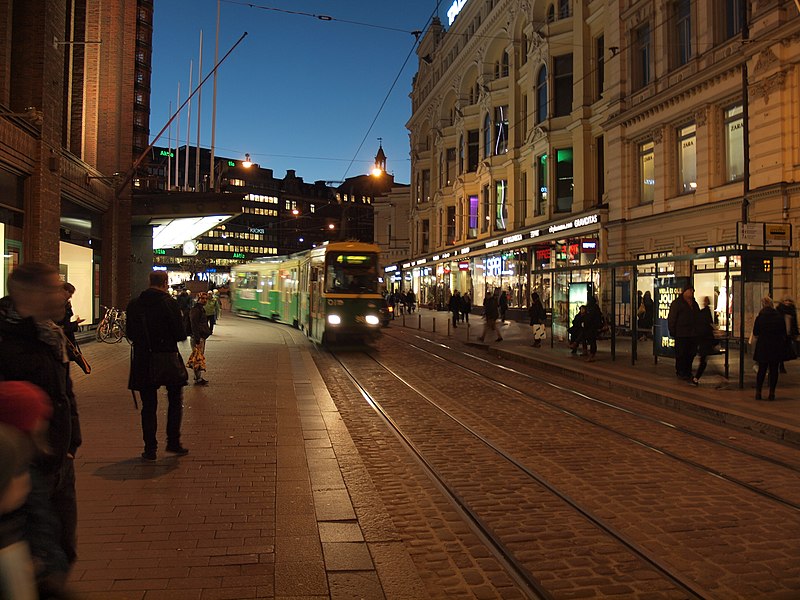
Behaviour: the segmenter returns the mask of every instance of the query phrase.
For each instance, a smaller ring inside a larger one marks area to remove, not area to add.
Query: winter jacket
[[[202,304],[197,304],[189,311],[189,318],[191,326],[191,336],[193,340],[205,339],[211,336],[212,332],[208,323],[207,315],[205,308]]]
[[[484,317],[488,320],[496,320],[499,316],[499,312],[497,298],[493,295],[486,297],[483,304],[484,310]]]
[[[713,318],[710,308],[706,306],[698,312],[697,327],[698,355],[702,356],[707,356],[712,353],[717,343],[714,333]]]
[[[787,325],[787,330],[790,337],[794,339],[800,334],[798,327],[797,313],[795,305],[793,303],[788,305],[781,302],[776,308],[777,312],[782,315]]]
[[[775,308],[767,307],[761,309],[754,323],[753,334],[757,339],[753,356],[754,360],[760,363],[780,362],[786,358],[787,338],[785,322],[783,317]]]
[[[698,333],[697,325],[700,311],[699,306],[693,297],[689,303],[681,294],[671,303],[668,315],[668,327],[669,333],[672,338],[681,338],[696,337]]]
[[[462,306],[462,300],[460,295],[453,294],[450,298],[448,305],[449,311],[457,314],[461,312]]]
[[[140,390],[148,387],[147,376],[150,352],[178,352],[177,342],[185,340],[187,336],[177,302],[164,291],[154,288],[148,288],[141,293],[139,297],[130,302],[126,311],[126,321],[127,335],[133,346],[133,359],[131,365],[128,388],[132,390]]]
[[[546,313],[541,301],[537,300],[533,301],[528,311],[530,319],[530,325],[545,324],[546,317]]]

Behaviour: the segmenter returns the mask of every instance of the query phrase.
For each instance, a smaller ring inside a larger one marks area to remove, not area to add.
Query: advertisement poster
[[[684,287],[690,283],[690,277],[677,277],[673,278],[656,278],[654,292],[655,314],[654,342],[656,356],[675,357],[674,339],[670,336],[668,326],[668,318],[670,306],[674,300],[680,296]]]

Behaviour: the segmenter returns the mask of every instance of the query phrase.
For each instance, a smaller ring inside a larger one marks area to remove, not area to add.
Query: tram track
[[[700,471],[721,479],[796,511],[800,512],[800,501],[786,498],[716,468],[681,455],[665,447],[651,443],[639,436],[635,436],[580,413],[575,409],[553,401],[514,386],[507,382],[491,376],[485,372],[470,368],[420,346],[392,335],[393,340],[403,343],[416,350],[480,379],[489,379],[493,384],[513,392],[536,403],[542,403],[566,414],[619,436],[627,440],[664,455]],[[578,397],[584,400],[668,429],[672,432],[686,435],[737,453],[757,461],[761,461],[795,474],[800,474],[800,467],[774,457],[768,456],[688,428],[606,400],[598,398],[577,390],[533,376],[517,369],[494,363],[485,359],[424,338],[419,338],[427,342],[447,349],[469,359],[478,361],[485,366],[518,376]]]
[[[658,574],[672,589],[664,591],[664,597],[697,598],[709,598],[713,596],[696,583],[688,579],[599,516],[550,483],[546,479],[441,405],[422,390],[369,353],[362,354],[405,389],[406,393],[399,395],[407,399],[412,394],[434,409],[436,413],[501,460],[504,464],[523,476],[526,481],[517,493],[528,503],[532,506],[546,505],[548,511],[557,511],[553,521],[558,523],[576,518],[576,513],[583,522],[577,529],[593,528],[587,539],[593,539],[595,544],[608,544],[610,539],[620,547],[607,551],[610,555],[627,554],[619,563],[605,568],[618,572],[630,570],[630,560],[640,561],[641,566]],[[469,519],[498,557],[508,566],[509,572],[535,598],[552,598],[556,597],[535,574],[537,561],[519,543],[509,542],[495,532],[503,529],[493,521],[491,507],[482,507],[473,492],[461,492],[447,474],[427,452],[424,440],[414,439],[415,434],[408,431],[409,423],[403,423],[378,398],[379,392],[371,391],[366,380],[375,378],[358,373],[363,366],[354,366],[352,358],[347,359],[333,351],[332,356],[364,399],[376,412],[450,499]],[[429,426],[435,417],[418,414],[419,420]],[[555,531],[545,531],[542,537],[559,536]],[[597,541],[597,531],[602,532],[606,542]],[[563,506],[553,508],[553,497]],[[550,496],[549,500],[540,500],[542,492]],[[502,496],[507,492],[499,490],[492,493]],[[639,594],[630,588],[632,598]],[[377,377],[386,382],[386,375]],[[393,389],[395,397],[399,390]],[[488,470],[502,469],[498,466]],[[434,429],[442,426],[438,422]]]

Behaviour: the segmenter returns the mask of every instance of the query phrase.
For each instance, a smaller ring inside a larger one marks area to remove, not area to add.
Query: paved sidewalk
[[[755,376],[750,359],[746,363],[744,389],[738,389],[738,354],[730,356],[729,379],[724,378],[723,356],[713,356],[698,388],[675,378],[673,359],[660,357],[654,365],[651,342],[639,344],[637,363],[631,366],[630,353],[630,338],[617,337],[617,359],[612,361],[609,340],[599,341],[596,362],[590,363],[571,353],[565,341],[553,340],[549,328],[547,338],[538,349],[533,347],[529,324],[510,321],[501,326],[503,342],[495,342],[492,335],[485,345],[476,341],[483,329],[483,319],[471,314],[469,328],[463,323],[452,329],[450,312],[421,309],[413,314],[399,315],[390,323],[390,328],[403,327],[457,340],[485,348],[495,355],[512,360],[520,360],[569,377],[602,386],[648,401],[796,445],[800,445],[800,360],[786,363],[788,374],[780,374],[775,402],[757,402],[754,398]]]
[[[159,457],[155,463],[143,463],[139,415],[126,388],[129,356],[128,344],[86,343],[82,349],[93,367],[92,375],[74,374],[85,441],[76,460],[79,507],[79,557],[70,581],[79,598],[108,600],[294,598],[417,598],[425,596],[415,568],[391,524],[311,357],[312,345],[287,343],[291,330],[224,314],[207,345],[209,387],[186,387],[182,442],[191,452],[181,459],[163,452],[166,398],[163,389],[159,400]],[[188,357],[188,344],[181,351]]]

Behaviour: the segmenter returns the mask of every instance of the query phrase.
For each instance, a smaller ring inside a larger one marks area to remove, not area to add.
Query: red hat
[[[32,383],[25,381],[0,381],[0,423],[11,425],[26,433],[32,432],[39,421],[49,419],[52,413],[52,404],[47,394],[39,387]]]

